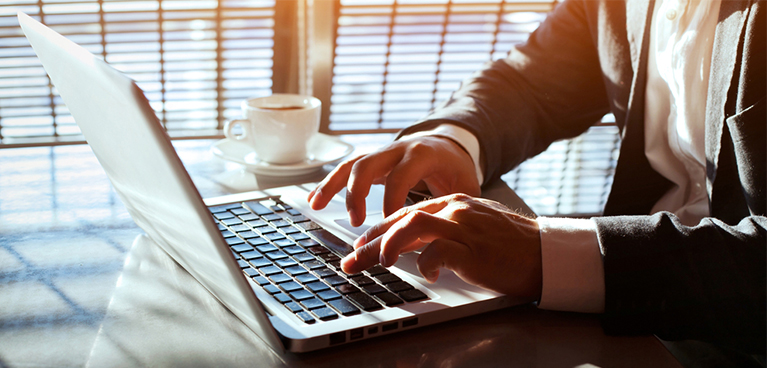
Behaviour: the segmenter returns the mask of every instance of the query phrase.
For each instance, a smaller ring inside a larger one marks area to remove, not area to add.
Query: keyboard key
[[[294,215],[289,212],[288,213],[292,215],[288,219],[294,223],[298,223],[307,222],[311,221],[311,220],[303,215]]]
[[[266,291],[270,294],[272,294],[272,295],[280,292],[279,288],[278,288],[275,286],[270,284],[268,285],[263,286]]]
[[[283,210],[280,206],[276,205],[269,206],[269,208],[274,212],[282,212]]]
[[[272,221],[272,224],[278,228],[278,229],[281,228],[285,227],[292,226],[291,223],[287,222],[286,220],[280,219],[281,220]]]
[[[306,240],[310,238],[305,234],[303,233],[296,233],[294,234],[290,234],[290,236],[293,240],[298,241]]]
[[[234,238],[229,238],[225,239],[228,245],[233,246],[231,245],[236,245],[245,243],[246,242],[241,239],[236,237],[232,237]]]
[[[250,251],[241,253],[241,257],[247,260],[248,260],[260,258],[263,256],[257,251],[253,250]]]
[[[386,285],[390,290],[396,293],[399,293],[406,290],[413,289],[413,286],[403,281],[399,281],[401,282],[397,282],[391,283]]]
[[[335,254],[329,253],[324,253],[326,254],[321,254],[320,253],[319,258],[323,259],[326,263],[332,263],[330,262],[340,261],[340,257],[336,256]]]
[[[232,254],[236,261],[237,260],[241,258],[239,254],[233,251],[232,250]]]
[[[268,241],[265,239],[260,237],[260,234],[258,238],[248,239],[247,242],[253,246],[260,246],[258,245],[268,244]]]
[[[258,271],[252,268],[245,268],[247,269],[243,269],[243,271],[246,275],[251,277],[260,275],[259,274]]]
[[[298,246],[292,246],[284,248],[283,247],[283,251],[288,254],[290,255],[294,255],[299,254],[304,252],[304,249]]]
[[[320,280],[315,276],[311,274],[307,273],[296,276],[296,280],[304,284],[306,284]]]
[[[353,285],[349,284],[341,284],[343,285],[338,285],[336,288],[337,291],[344,295],[349,294],[360,292],[360,289]]]
[[[404,302],[402,300],[393,294],[388,292],[383,292],[385,293],[376,294],[375,297],[379,299],[384,302],[384,304],[388,307],[390,307],[401,304]]]
[[[387,269],[380,265],[376,265],[365,271],[368,275],[373,276],[389,273]]]
[[[272,222],[277,221],[282,219],[283,218],[279,215],[275,214],[266,214],[268,215],[263,215],[262,218],[268,221]]]
[[[247,209],[240,207],[232,209],[229,211],[234,214],[239,216],[241,215],[250,214],[250,210],[249,212]]]
[[[288,308],[291,312],[295,313],[303,311],[303,309],[298,303],[294,302],[290,301],[292,302],[285,303],[285,307]]]
[[[278,249],[276,247],[270,244],[264,244],[256,247],[256,249],[260,252],[265,253],[275,251]]]
[[[281,248],[293,246],[295,246],[295,243],[292,241],[288,239],[281,239],[274,242],[276,246],[280,247]]]
[[[293,256],[298,261],[303,263],[315,260],[317,259],[313,256],[307,253],[300,253]]]
[[[257,219],[255,220],[247,221],[247,224],[255,228],[262,227],[267,225],[267,222],[263,220],[259,219]]]
[[[329,287],[329,286],[321,282],[317,281],[317,282],[310,283],[306,285],[306,288],[315,293],[331,289]]]
[[[383,284],[388,284],[390,283],[402,281],[399,277],[393,274],[389,273],[387,274],[383,274],[374,276],[377,280]]]
[[[337,275],[336,272],[327,268],[323,267],[323,268],[314,269],[313,271],[320,277],[323,278]]]
[[[225,220],[235,218],[235,215],[227,211],[225,212],[217,213],[213,214],[214,217],[219,220]]]
[[[286,267],[285,266],[284,271],[292,276],[295,276],[305,274],[308,272],[306,269],[299,265],[293,265],[295,266]]]
[[[297,265],[297,262],[289,258],[286,258],[275,261],[275,263],[278,267],[285,268]]]
[[[269,284],[270,284],[269,280],[266,278],[262,276],[255,276],[257,277],[253,277],[253,280],[261,286],[263,286]]]
[[[307,268],[311,270],[319,269],[320,268],[324,268],[325,266],[322,262],[315,260],[311,260],[313,261],[304,262],[303,265]]]
[[[367,285],[362,288],[364,290],[369,294],[373,295],[385,292],[387,291],[384,287],[378,284],[369,284],[371,285]]]
[[[346,300],[342,299],[333,300],[328,302],[329,304],[344,316],[348,316],[357,314],[361,313],[359,309],[351,303]]]
[[[246,262],[242,260],[238,260],[237,262],[240,268],[242,269],[250,267],[250,265]]]
[[[347,280],[340,276],[337,275],[326,278],[324,280],[332,286],[335,286],[343,284],[348,282]]]
[[[270,259],[274,261],[275,260],[286,258],[288,257],[288,255],[281,251],[273,251],[275,252],[266,253],[265,256]]]
[[[253,247],[248,244],[239,244],[237,245],[231,246],[231,249],[239,253],[247,252],[250,251],[254,250]]]
[[[320,308],[312,310],[313,313],[320,319],[324,321],[331,320],[337,318],[338,316],[333,310],[327,307],[322,307],[324,308]]]
[[[259,269],[263,267],[272,266],[273,262],[265,258],[259,258],[257,259],[253,259],[248,261],[255,267]]]
[[[341,298],[341,294],[334,290],[328,290],[317,293],[317,294],[322,300],[327,301],[336,299]]]
[[[311,298],[300,301],[300,304],[304,306],[307,309],[315,309],[325,307],[325,303],[318,299],[314,297],[312,298]]]
[[[236,234],[228,230],[223,230],[222,232],[221,230],[221,235],[226,239],[232,238],[237,236],[236,235]]]
[[[332,261],[326,263],[331,266],[336,270],[340,271],[341,269],[341,263],[340,259]]]
[[[262,267],[264,268],[259,268],[260,271],[267,276],[275,274],[282,273],[281,269],[276,266],[271,265],[273,266]]]
[[[314,295],[310,292],[306,290],[303,289],[295,291],[289,293],[291,297],[297,300],[303,300],[314,297]]]
[[[217,226],[220,231],[223,231],[228,229],[223,225],[219,223],[217,223]]]
[[[280,233],[274,232],[275,233],[271,233],[264,235],[264,237],[272,241],[276,241],[281,239],[285,239],[285,237],[284,235]]]
[[[307,248],[320,245],[318,242],[312,239],[308,238],[308,235],[307,238],[299,241],[299,244],[304,247]]]
[[[306,231],[322,229],[322,227],[318,224],[313,221],[310,220],[305,222],[295,223],[298,227]]]
[[[246,222],[249,221],[257,220],[260,218],[256,215],[251,213],[246,213],[248,214],[245,214],[238,216],[241,220]]]
[[[299,284],[294,281],[288,281],[290,282],[281,283],[279,286],[289,293],[298,291],[303,290],[303,287]]]
[[[280,274],[274,274],[269,276],[269,279],[273,282],[278,284],[281,283],[285,282],[292,281],[292,278],[286,274],[282,273],[278,273]]]
[[[260,234],[264,235],[276,232],[277,230],[271,227],[272,226],[265,225],[267,226],[260,226],[255,228]]]
[[[324,229],[320,229],[312,232],[311,231],[311,235],[318,239],[322,243],[328,248],[339,254],[344,255],[348,255],[354,251],[353,247],[334,235],[328,231]]]
[[[382,309],[381,305],[376,301],[366,294],[359,292],[361,293],[352,293],[345,296],[360,306],[363,310],[368,311],[372,311]]]
[[[315,246],[307,247],[307,251],[312,254],[316,256],[316,255],[320,255],[324,254],[329,253],[329,250],[322,246],[318,245]]]
[[[303,311],[295,314],[297,317],[305,323],[310,324],[314,324],[315,320],[312,315],[308,312]]]
[[[272,211],[260,203],[256,201],[250,201],[244,203],[245,207],[249,208],[252,212],[257,214],[261,216],[266,215],[273,213]]]
[[[231,227],[231,231],[232,230],[238,233],[243,232],[250,231],[250,227],[246,225],[242,224],[238,224]]]
[[[357,285],[362,286],[372,284],[375,282],[373,280],[366,276],[359,276],[357,277],[353,277],[352,279]]]
[[[301,216],[301,213],[298,211],[291,208],[292,209],[287,209],[287,213],[294,217],[297,216]]]
[[[427,295],[420,291],[416,289],[410,289],[412,290],[407,290],[403,292],[398,293],[399,297],[403,299],[408,302],[419,301],[417,300],[428,299]]]
[[[284,303],[291,302],[292,300],[289,296],[283,293],[279,293],[274,295],[275,299],[284,304]]]
[[[244,232],[238,233],[239,236],[244,238],[247,240],[260,237],[261,236],[257,233],[252,231],[246,231],[248,232]]]
[[[242,224],[242,221],[237,218],[232,218],[224,220],[221,221],[224,225],[231,226]]]
[[[211,213],[218,213],[225,212],[230,208],[231,204],[229,205],[223,205],[210,207],[208,208]]]
[[[298,233],[300,233],[300,229],[297,228],[293,226],[291,226],[287,227],[281,228],[282,231],[287,234],[290,235]]]

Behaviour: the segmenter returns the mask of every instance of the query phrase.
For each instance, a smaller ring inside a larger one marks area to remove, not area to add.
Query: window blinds
[[[172,136],[217,134],[216,130],[225,118],[239,115],[239,102],[246,97],[272,94],[275,15],[283,1],[267,0],[132,0],[101,0],[79,1],[45,0],[13,0],[0,3],[0,142],[7,144],[15,142],[44,141],[64,141],[68,138],[79,139],[79,131],[20,30],[16,18],[16,11],[25,12],[102,58],[135,80],[145,92],[160,120]]]
[[[462,81],[488,61],[503,58],[514,44],[525,41],[529,33],[534,30],[553,6],[554,1],[473,0],[341,0],[338,18],[329,126],[332,131],[396,131],[422,117],[434,106],[448,97]]]

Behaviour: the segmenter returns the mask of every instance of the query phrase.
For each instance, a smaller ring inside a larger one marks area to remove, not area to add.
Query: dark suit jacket
[[[404,134],[449,122],[466,128],[478,137],[487,180],[491,181],[547,148],[554,141],[579,135],[608,112],[612,112],[621,131],[622,145],[612,189],[604,210],[605,217],[596,218],[605,270],[606,304],[603,325],[608,333],[621,334],[653,333],[665,339],[698,339],[764,355],[766,330],[765,311],[767,229],[766,207],[767,139],[765,33],[765,2],[723,0],[715,36],[706,119],[707,185],[712,215],[693,227],[682,226],[672,213],[649,214],[651,208],[672,184],[651,168],[644,154],[644,102],[650,22],[653,5],[651,1],[575,0],[560,4],[524,45],[514,48],[506,59],[488,64],[423,121],[405,130]]]

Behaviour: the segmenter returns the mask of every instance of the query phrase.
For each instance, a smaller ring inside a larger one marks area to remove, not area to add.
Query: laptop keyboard
[[[427,295],[379,265],[357,274],[347,274],[340,269],[340,259],[353,251],[352,247],[277,198],[208,207],[242,271],[306,324],[373,311],[427,299]]]

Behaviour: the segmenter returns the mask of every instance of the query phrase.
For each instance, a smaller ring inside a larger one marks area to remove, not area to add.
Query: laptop
[[[395,267],[387,269],[379,265],[358,274],[347,274],[340,270],[339,260],[353,249],[349,246],[361,231],[349,226],[343,196],[336,196],[324,211],[312,211],[305,200],[313,184],[296,185],[214,198],[202,199],[145,96],[136,83],[81,47],[23,13],[18,13],[22,29],[134,221],[156,243],[275,352],[305,352],[377,337],[520,304],[514,299],[467,284],[450,272],[443,272],[435,284],[426,283],[416,268],[416,253],[401,256]],[[380,190],[369,198],[369,207],[374,208],[366,225],[382,219]]]

